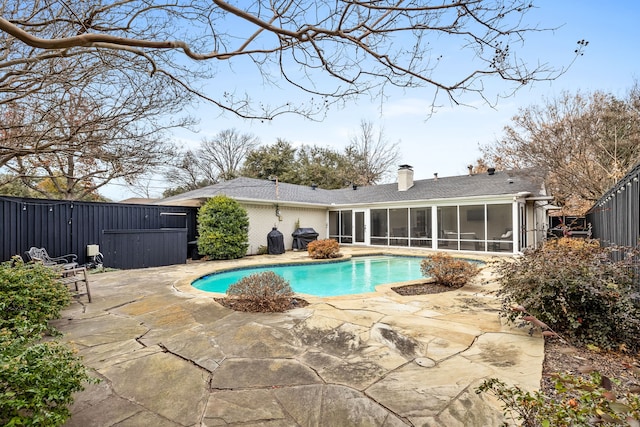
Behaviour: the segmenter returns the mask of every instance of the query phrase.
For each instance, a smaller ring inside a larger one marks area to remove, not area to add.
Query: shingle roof
[[[345,189],[329,190],[285,183],[278,183],[276,192],[276,182],[243,177],[198,189],[164,199],[158,203],[165,204],[174,204],[188,200],[209,198],[221,194],[243,201],[276,201],[293,203],[323,205],[346,205],[376,203],[420,201],[437,199],[460,198],[482,196],[498,196],[515,195],[523,192],[539,195],[543,194],[541,181],[530,173],[523,171],[499,171],[492,175],[486,174],[479,174],[428,179],[414,181],[414,185],[406,191],[399,191],[397,183],[357,187]]]

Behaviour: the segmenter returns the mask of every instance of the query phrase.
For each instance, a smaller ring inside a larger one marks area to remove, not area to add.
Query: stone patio
[[[495,377],[531,390],[539,388],[544,352],[542,339],[501,323],[490,270],[486,269],[475,283],[451,292],[407,297],[396,294],[389,285],[378,287],[376,293],[326,298],[303,296],[311,305],[284,313],[237,313],[214,302],[213,295],[191,288],[190,281],[212,271],[244,265],[309,261],[305,252],[288,252],[282,255],[253,256],[241,260],[193,262],[185,265],[94,274],[90,276],[93,302],[75,301],[54,324],[64,333],[64,339],[73,345],[101,382],[77,394],[67,426],[385,426],[497,426],[504,420],[499,404],[491,396],[475,394],[475,388],[486,378]],[[372,249],[342,248],[346,255],[372,253]]]

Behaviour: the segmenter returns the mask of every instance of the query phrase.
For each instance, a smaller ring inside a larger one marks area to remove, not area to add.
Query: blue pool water
[[[375,286],[383,284],[408,281],[422,278],[420,267],[421,258],[417,257],[389,256],[367,256],[365,257],[355,257],[345,261],[322,263],[275,266],[241,269],[208,275],[194,281],[192,285],[198,289],[211,292],[225,293],[228,287],[244,277],[266,271],[272,271],[281,276],[289,282],[294,292],[320,296],[335,296],[371,292],[375,291]]]

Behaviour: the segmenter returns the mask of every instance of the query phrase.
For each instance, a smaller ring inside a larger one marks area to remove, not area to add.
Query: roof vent
[[[356,184],[352,184],[352,186],[353,190],[357,190],[358,185]]]
[[[437,181],[438,177],[438,173],[434,173],[434,180]]]
[[[468,170],[468,175],[471,176],[473,175],[473,165],[469,165],[467,166]]]
[[[312,190],[316,190],[317,186],[317,184],[313,183],[311,185]]]
[[[514,182],[513,178],[508,178],[507,182],[510,184],[513,184]]]
[[[494,175],[496,170],[492,167],[493,168],[488,168],[487,171],[488,175]]]

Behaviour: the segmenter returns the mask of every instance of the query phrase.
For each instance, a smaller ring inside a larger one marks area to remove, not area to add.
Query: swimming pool
[[[423,277],[420,268],[421,257],[399,256],[383,256],[374,256],[354,257],[348,260],[333,262],[260,267],[241,269],[211,274],[196,280],[191,284],[196,288],[203,291],[225,293],[228,287],[244,277],[266,271],[272,271],[281,276],[289,282],[294,292],[319,296],[335,296],[373,292],[376,286],[383,284],[415,280]]]

